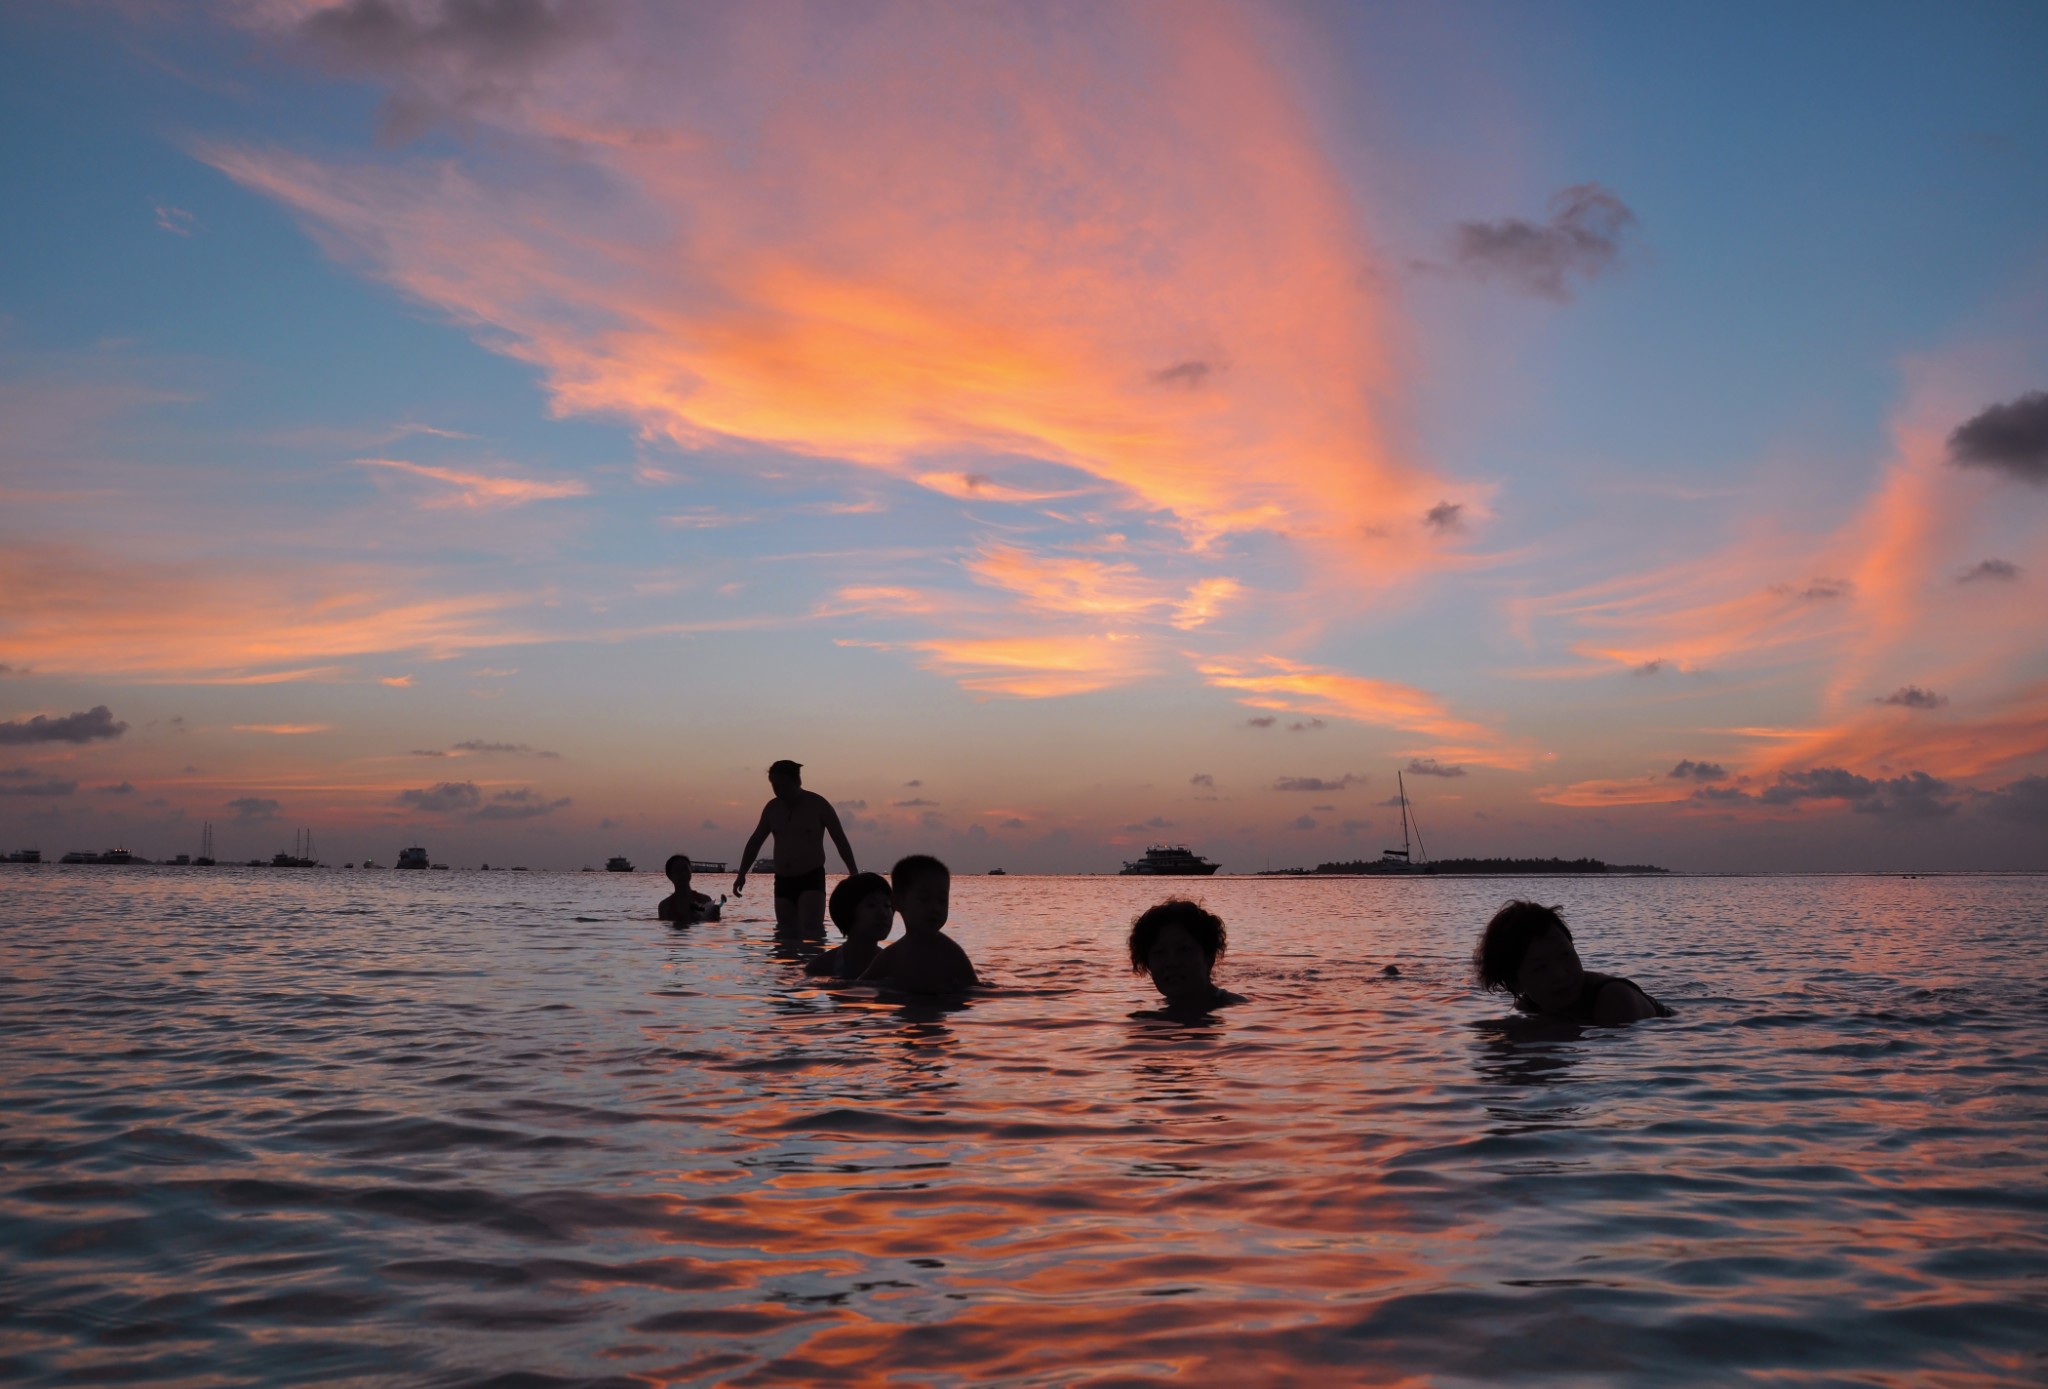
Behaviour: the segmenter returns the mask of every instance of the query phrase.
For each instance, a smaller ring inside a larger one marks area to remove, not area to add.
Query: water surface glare
[[[1172,884],[1113,878],[958,878],[950,928],[996,987],[962,1006],[908,1005],[808,979],[751,898],[724,922],[677,930],[653,920],[657,876],[82,868],[0,868],[0,1380],[17,1384],[1016,1385],[1463,1383],[1983,1385],[2048,1381],[2048,878],[1210,880],[1184,884],[1229,922],[1232,946],[1216,977],[1253,1000],[1197,1027],[1130,1017],[1153,998],[1119,959],[1124,925]],[[1590,965],[1635,977],[1679,1014],[1632,1028],[1526,1038],[1466,978],[1478,926],[1510,894],[1563,904]]]

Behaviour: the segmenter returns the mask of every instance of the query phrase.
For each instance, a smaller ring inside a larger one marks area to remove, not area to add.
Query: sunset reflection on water
[[[902,1003],[802,976],[797,949],[743,915],[682,931],[654,922],[649,878],[40,868],[8,872],[0,1190],[8,1380],[293,1383],[371,1378],[536,1384],[1440,1383],[1554,1375],[1579,1382],[2023,1383],[2040,1377],[2048,1022],[2039,937],[2048,887],[2041,879],[1206,880],[1196,890],[1231,926],[1219,979],[1253,1001],[1190,1025],[1131,1016],[1155,1000],[1122,960],[1121,927],[1161,890],[1133,879],[959,879],[951,929],[995,987],[961,1004]],[[1471,940],[1493,905],[1524,891],[1565,905],[1590,963],[1638,978],[1679,1015],[1626,1030],[1530,1030],[1465,980]]]

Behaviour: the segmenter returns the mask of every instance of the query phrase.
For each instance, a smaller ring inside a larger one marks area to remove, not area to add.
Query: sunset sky
[[[966,871],[1108,871],[1152,842],[1185,842],[1235,872],[1371,856],[1400,838],[1394,774],[1403,770],[1431,855],[1587,855],[1694,870],[2048,868],[2048,8],[2038,4],[550,4],[545,0],[138,0],[0,9],[0,848],[193,853],[209,820],[222,858],[270,857],[305,827],[335,864],[425,844],[437,861],[574,869],[615,853],[736,860],[781,756],[840,807],[864,867],[922,848]]]

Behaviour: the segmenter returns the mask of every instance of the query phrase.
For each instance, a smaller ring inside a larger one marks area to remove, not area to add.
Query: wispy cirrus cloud
[[[387,458],[362,458],[355,460],[358,466],[395,471],[439,483],[449,490],[427,495],[421,505],[478,508],[513,506],[539,501],[588,496],[590,485],[578,479],[544,480],[455,469]]]

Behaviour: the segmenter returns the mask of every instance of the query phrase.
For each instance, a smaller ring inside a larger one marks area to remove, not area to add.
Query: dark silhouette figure
[[[830,894],[827,912],[845,939],[844,943],[811,959],[805,967],[808,974],[857,980],[877,956],[893,926],[894,905],[889,882],[877,873],[859,873],[842,880]]]
[[[1508,902],[1489,922],[1472,958],[1477,981],[1486,991],[1510,993],[1521,1010],[1548,1020],[1606,1026],[1621,1025],[1645,1018],[1671,1016],[1670,1010],[1629,979],[1586,970],[1578,957],[1571,933],[1557,909],[1521,899]]]
[[[945,994],[962,992],[980,982],[967,954],[957,943],[942,934],[949,915],[950,870],[935,857],[914,854],[897,862],[891,875],[894,904],[904,921],[905,937],[881,950],[861,976],[863,980],[914,993]]]
[[[775,908],[778,931],[822,935],[826,903],[824,836],[829,833],[849,875],[859,871],[835,809],[825,798],[801,787],[801,764],[784,758],[770,765],[768,776],[775,795],[764,807],[759,822],[744,847],[732,895],[742,896],[748,872],[767,837],[774,836]]]
[[[1220,1007],[1248,1001],[1242,996],[1216,986],[1211,979],[1214,965],[1227,948],[1227,931],[1221,919],[1195,902],[1179,898],[1162,901],[1135,918],[1127,942],[1133,972],[1148,974],[1165,1001],[1164,1014],[1177,1017],[1196,1016]]]
[[[693,890],[691,882],[691,861],[687,855],[677,854],[669,857],[663,868],[675,891],[659,903],[657,911],[659,919],[681,924],[718,919],[721,902],[714,902],[707,894]]]

